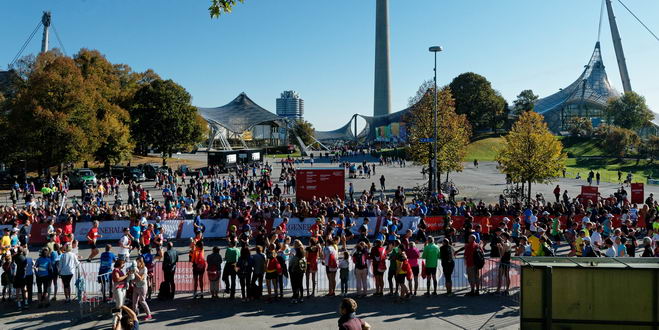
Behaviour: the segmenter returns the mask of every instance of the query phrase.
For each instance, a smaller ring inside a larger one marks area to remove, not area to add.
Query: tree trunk
[[[531,204],[531,182],[529,179],[528,184],[528,202],[530,206]]]

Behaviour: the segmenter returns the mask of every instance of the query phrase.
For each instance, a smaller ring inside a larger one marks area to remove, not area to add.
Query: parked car
[[[124,171],[124,180],[130,180],[136,182],[143,182],[147,179],[143,171],[136,167],[126,167]]]
[[[151,180],[155,180],[156,176],[160,171],[160,167],[158,165],[152,164],[142,164],[137,167],[145,174],[146,179]]]
[[[91,169],[85,168],[77,169],[70,172],[68,176],[69,176],[69,182],[72,187],[76,188],[80,187],[84,184],[95,186],[97,185],[97,180],[96,175]]]

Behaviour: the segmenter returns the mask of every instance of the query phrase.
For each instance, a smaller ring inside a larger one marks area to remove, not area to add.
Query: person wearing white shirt
[[[537,225],[536,227],[537,220],[537,216],[534,214],[529,217],[530,228],[531,232],[535,233],[537,230]]]
[[[593,245],[594,246],[600,248],[604,247],[603,246],[603,242],[601,234],[602,230],[602,226],[598,224],[597,227],[597,229],[591,233],[591,241]]]
[[[63,283],[64,289],[65,298],[67,303],[71,301],[71,280],[79,264],[78,258],[75,254],[71,252],[72,250],[71,246],[67,244],[65,247],[65,253],[62,254],[58,266],[58,272]]]
[[[130,250],[131,246],[131,241],[130,237],[129,228],[124,228],[123,233],[125,234],[120,238],[119,243],[119,258],[122,259],[127,262],[129,261]]]
[[[617,252],[612,240],[611,239],[607,239],[606,242],[607,249],[605,252],[605,256],[608,257],[617,257]]]

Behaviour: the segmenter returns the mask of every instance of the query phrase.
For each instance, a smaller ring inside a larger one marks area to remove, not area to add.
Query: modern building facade
[[[282,117],[293,120],[301,120],[304,115],[304,100],[295,91],[289,90],[281,93],[280,98],[277,98],[276,103],[276,114]]]

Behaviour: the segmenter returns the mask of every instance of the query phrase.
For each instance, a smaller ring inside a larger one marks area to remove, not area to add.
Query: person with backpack
[[[305,250],[303,246],[295,247],[293,255],[289,259],[289,264],[288,266],[291,279],[291,284],[293,292],[292,299],[292,303],[300,303],[304,302],[304,292],[302,282],[307,269],[307,261],[305,257]]]
[[[447,291],[446,295],[452,295],[452,274],[455,268],[454,253],[453,247],[451,241],[447,238],[442,239],[442,245],[439,249],[439,253],[443,275],[445,280],[445,286]]]
[[[190,253],[190,262],[192,263],[193,277],[193,299],[199,298],[203,298],[203,292],[204,288],[203,281],[204,275],[206,268],[206,260],[204,256],[204,250],[203,241],[200,240],[196,242],[195,246]],[[199,288],[199,294],[197,294],[197,288]]]
[[[207,267],[206,271],[208,279],[210,283],[210,288],[211,298],[218,299],[220,277],[221,271],[222,258],[220,254],[220,249],[218,246],[214,246],[211,254],[208,255],[206,260],[207,262]]]
[[[479,286],[480,280],[479,271],[483,268],[485,260],[483,251],[480,245],[476,241],[476,236],[472,234],[468,239],[468,243],[463,247],[457,250],[456,254],[464,249],[464,258],[467,270],[467,275],[471,290],[470,292],[465,295],[469,296],[476,296],[480,295],[479,290]]]
[[[245,246],[240,250],[240,256],[237,261],[236,265],[237,273],[240,282],[241,288],[241,295],[244,302],[248,302],[251,298],[249,294],[249,286],[251,282],[251,277],[253,269],[253,262],[251,257],[249,248]]]

